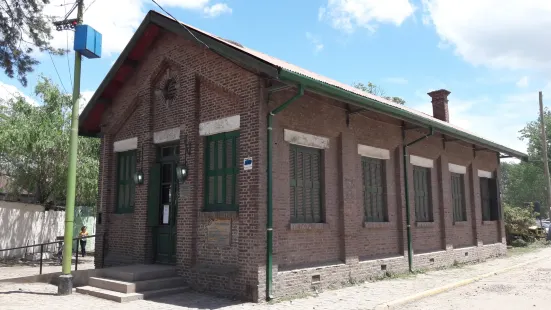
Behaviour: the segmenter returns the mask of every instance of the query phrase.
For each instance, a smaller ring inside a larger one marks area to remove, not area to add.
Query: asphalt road
[[[425,310],[434,309],[463,309],[467,310],[486,309],[513,310],[536,309],[551,309],[551,257],[530,265],[501,274],[490,277],[460,288],[415,302],[398,308],[398,309],[405,310],[421,309]]]

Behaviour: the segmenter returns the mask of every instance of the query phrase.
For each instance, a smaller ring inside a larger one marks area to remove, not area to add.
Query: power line
[[[0,82],[0,86],[14,98],[18,98],[18,96],[17,96],[7,88],[4,84]]]
[[[151,1],[155,4],[164,12],[176,22],[181,26],[194,38],[208,49],[220,56],[228,60],[237,66],[247,71],[254,72],[249,68],[248,68],[241,64],[222,54],[216,50],[215,49],[211,49],[208,45],[196,37],[189,28],[178,20],[154,0]]]
[[[65,88],[61,78],[54,61],[52,56],[49,50],[48,53],[49,55],[55,70],[58,77],[60,81],[62,87],[64,90],[66,94],[67,92],[66,88]]]
[[[73,87],[72,82],[72,76],[70,64],[69,55],[69,48],[68,35],[68,31],[66,31],[66,52],[67,64],[69,73],[69,77],[71,88]],[[65,11],[66,15],[67,14],[65,6],[64,5]],[[65,0],[64,0],[64,4],[65,4]]]
[[[197,41],[201,43],[207,47],[207,49],[210,49],[210,47],[202,41],[197,38],[188,28],[187,26],[183,24],[167,11],[160,5],[154,0],[151,1],[156,4],[160,9],[168,15],[190,33]]]
[[[87,6],[85,10],[84,9],[84,14],[96,1],[97,0],[93,0],[91,4]]]

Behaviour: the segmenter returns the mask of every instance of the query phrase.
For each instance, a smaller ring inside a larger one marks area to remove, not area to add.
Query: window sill
[[[126,214],[130,214],[134,213],[134,210],[132,209],[128,209],[130,210],[117,210],[116,209],[115,214],[122,215]]]
[[[372,229],[379,228],[389,228],[394,227],[393,223],[389,222],[364,222],[363,225],[364,228]]]
[[[221,206],[213,206],[205,207],[200,211],[204,213],[213,212],[231,212],[238,213],[239,208],[236,206],[227,205],[223,205]]]
[[[497,222],[497,220],[483,220],[482,223],[482,225],[495,225]]]
[[[207,218],[226,219],[230,219],[237,218],[239,214],[237,211],[206,211],[204,209],[200,215],[203,218]]]
[[[324,230],[329,229],[329,224],[327,223],[291,223],[290,226],[290,230],[296,231],[307,230]]]
[[[453,225],[459,227],[463,227],[468,225],[468,221],[457,221],[453,223]]]
[[[435,222],[433,221],[431,222],[417,222],[415,223],[416,227],[433,227],[435,226]]]

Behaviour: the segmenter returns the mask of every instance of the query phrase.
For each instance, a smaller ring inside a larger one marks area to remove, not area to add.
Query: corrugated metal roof
[[[447,122],[437,119],[425,113],[404,105],[400,105],[381,97],[363,91],[350,85],[340,82],[300,67],[277,58],[239,44],[235,44],[233,41],[218,37],[205,31],[199,29],[187,24],[179,22],[187,27],[203,34],[219,40],[232,47],[282,69],[293,72],[302,76],[316,80],[322,83],[336,87],[363,97],[371,99],[385,105],[400,109],[430,121],[439,123],[443,126],[453,129],[461,131],[488,141],[497,144],[497,143],[482,137],[465,129]],[[171,20],[173,18],[163,15]]]
[[[145,50],[137,48],[143,37],[154,38],[158,32],[158,27],[182,34],[188,32],[197,40],[201,42],[195,35],[202,38],[211,44],[208,48],[218,53],[222,56],[254,67],[269,76],[293,83],[302,83],[312,91],[320,91],[324,94],[348,102],[366,109],[382,112],[414,124],[430,127],[444,134],[522,159],[526,159],[527,155],[522,152],[517,151],[483,138],[455,125],[442,121],[422,112],[406,106],[396,104],[386,99],[360,90],[350,85],[345,84],[242,45],[236,42],[218,37],[202,30],[175,20],[170,17],[155,11],[150,11],[134,35],[96,91],[80,116],[79,133],[93,136],[99,132],[99,119],[105,108],[105,102],[99,102],[99,98],[109,93],[112,81],[126,62],[129,55],[137,50],[144,54]],[[91,114],[93,116],[88,127],[83,127],[89,120]],[[153,28],[157,30],[153,36],[148,31]],[[177,22],[185,26],[180,28],[176,23]],[[131,61],[137,61],[137,58],[130,58]],[[111,100],[112,94],[106,98]],[[239,57],[240,54],[246,58]]]

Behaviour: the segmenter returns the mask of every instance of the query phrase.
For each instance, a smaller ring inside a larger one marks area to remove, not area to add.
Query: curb
[[[461,287],[467,285],[485,278],[489,277],[510,271],[517,268],[533,263],[548,257],[544,256],[511,266],[491,272],[487,273],[471,278],[462,280],[439,287],[433,289],[427,290],[408,296],[378,305],[373,309],[375,310],[394,309],[398,306],[402,305],[425,298],[429,297]]]

